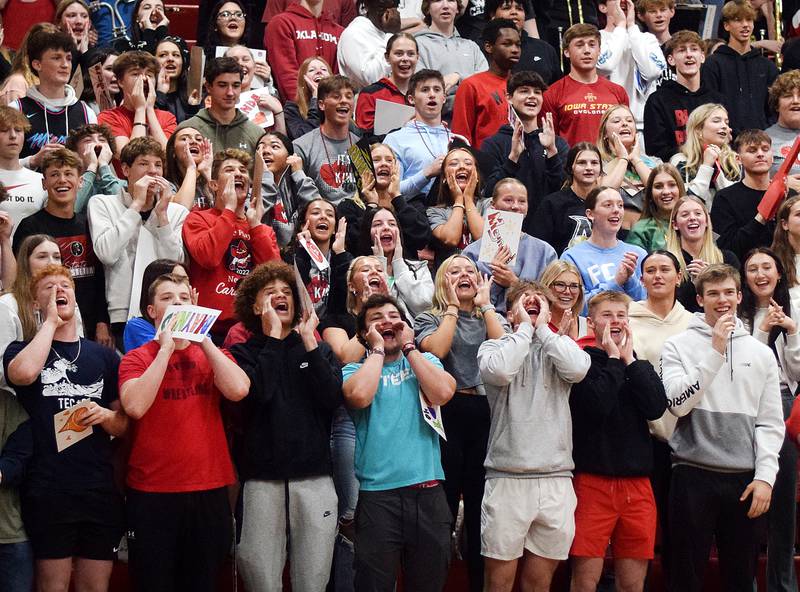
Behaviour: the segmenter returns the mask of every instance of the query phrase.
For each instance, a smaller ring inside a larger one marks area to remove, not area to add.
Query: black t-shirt
[[[347,333],[348,339],[352,339],[356,333],[356,318],[349,313],[341,313],[339,314],[330,314],[321,320],[318,327],[318,332],[322,336],[326,328],[338,328],[343,330]]]
[[[549,243],[556,251],[560,255],[570,246],[589,237],[591,233],[591,223],[586,215],[586,208],[584,200],[577,196],[569,187],[546,196],[539,205],[534,216],[530,218],[531,222],[529,232],[534,236]]]
[[[25,386],[16,385],[8,377],[8,365],[29,343],[19,341],[11,343],[6,350],[3,359],[8,384],[13,387],[21,403],[31,418],[34,441],[34,453],[28,469],[27,491],[32,494],[47,491],[82,491],[86,489],[113,489],[113,479],[111,437],[98,425],[92,427],[93,434],[58,453],[54,423],[54,415],[88,398],[108,409],[118,398],[118,376],[119,358],[112,350],[85,339],[75,342],[54,341],[41,374],[32,384]]]
[[[94,252],[89,230],[86,213],[75,213],[71,219],[58,218],[43,209],[21,221],[15,233],[12,247],[14,254],[18,253],[19,248],[24,239],[30,235],[43,233],[52,236],[58,244],[63,264],[70,270],[75,283],[76,298],[84,325],[84,333],[88,339],[94,339],[97,322],[109,322],[108,311],[105,296],[105,279],[103,266],[99,262]]]

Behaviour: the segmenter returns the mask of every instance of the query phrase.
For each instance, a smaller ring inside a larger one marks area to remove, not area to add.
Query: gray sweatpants
[[[337,527],[337,498],[332,478],[327,476],[281,481],[266,481],[252,480],[245,482],[243,489],[243,509],[241,539],[237,548],[238,562],[247,592],[273,592],[282,590],[282,575],[287,556],[288,545],[292,588],[293,592],[318,592],[325,589],[330,576],[332,557]]]

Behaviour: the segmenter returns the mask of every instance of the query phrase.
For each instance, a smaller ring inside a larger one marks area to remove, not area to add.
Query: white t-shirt
[[[21,220],[37,212],[43,208],[46,202],[47,194],[42,186],[43,174],[24,168],[17,170],[0,169],[0,183],[2,183],[9,195],[9,199],[0,204],[0,210],[10,213],[13,223],[14,232]]]

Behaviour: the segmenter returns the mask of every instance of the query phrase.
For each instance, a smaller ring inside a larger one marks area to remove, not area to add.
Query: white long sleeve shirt
[[[597,65],[598,72],[612,81],[624,87],[628,94],[630,102],[630,107],[637,122],[637,127],[640,131],[643,126],[643,112],[646,101],[650,94],[656,90],[656,83],[667,66],[664,56],[657,39],[653,34],[643,32],[634,24],[632,27],[618,26],[611,32],[601,29],[601,50]]]
[[[338,42],[337,59],[340,73],[348,77],[354,85],[356,92],[366,86],[376,82],[390,73],[390,67],[385,58],[386,46],[388,40],[391,35],[380,30],[366,17],[357,16],[343,31]]]

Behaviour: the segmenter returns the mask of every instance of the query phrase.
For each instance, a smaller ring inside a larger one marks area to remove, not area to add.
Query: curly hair
[[[284,282],[290,287],[294,304],[294,316],[292,320],[293,327],[300,321],[302,311],[300,296],[296,283],[293,268],[282,261],[269,261],[258,266],[245,278],[237,286],[234,308],[237,317],[245,326],[248,330],[256,334],[261,334],[262,330],[261,317],[255,314],[254,309],[258,296],[262,289],[272,282],[280,280]]]
[[[79,143],[86,137],[96,134],[100,134],[112,149],[115,145],[112,131],[107,125],[101,124],[86,124],[70,131],[69,135],[66,140],[65,147],[70,150],[77,153]]]
[[[768,100],[769,108],[774,112],[778,112],[779,99],[786,96],[791,97],[794,90],[800,88],[800,70],[794,69],[779,75],[775,80],[769,90]]]

